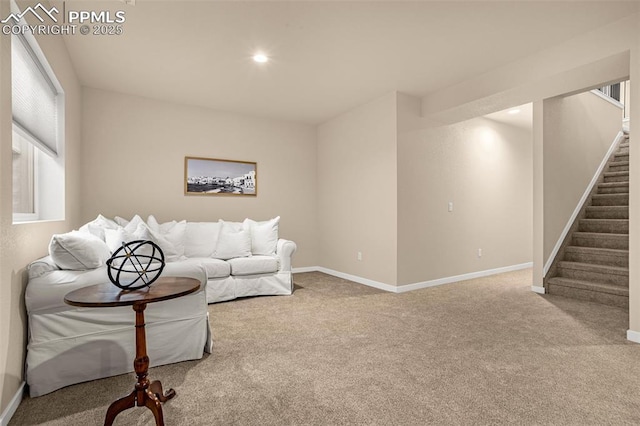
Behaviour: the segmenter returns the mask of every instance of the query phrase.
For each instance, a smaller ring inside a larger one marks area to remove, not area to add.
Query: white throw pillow
[[[113,254],[125,244],[140,240],[153,241],[153,240],[147,228],[141,226],[134,232],[128,232],[124,227],[119,227],[115,230],[109,229],[105,231],[106,243]],[[136,254],[150,256],[154,253],[151,247],[147,246],[136,251]],[[122,251],[119,255],[125,255]]]
[[[119,226],[118,228],[114,229],[109,229],[105,230],[105,240],[107,245],[111,252],[115,252],[117,250],[121,247],[123,243],[128,243],[140,239],[144,239],[139,236],[135,235],[131,232],[127,231],[124,227]]]
[[[247,218],[243,223],[244,228],[250,231],[251,239],[251,251],[253,255],[273,255],[276,253],[278,238],[279,238],[278,233],[280,216],[267,221],[257,222]]]
[[[150,215],[147,220],[147,224],[151,230],[158,233],[168,240],[173,246],[175,248],[176,254],[180,259],[184,258],[185,248],[185,236],[187,224],[185,220],[179,221],[181,222],[172,221],[159,224],[153,215]]]
[[[220,223],[224,223],[226,226],[235,231],[239,231],[243,229],[244,229],[244,227],[243,222],[240,222],[226,221],[222,219],[219,220]]]
[[[161,228],[161,226],[157,220],[153,215],[149,215],[146,222],[150,229],[159,232]]]
[[[74,270],[83,270],[94,269],[104,265],[111,255],[107,244],[99,238],[86,232],[77,231],[73,231],[65,234],[59,234],[53,235],[49,245],[49,253],[54,263],[61,269]]]
[[[114,220],[119,226],[125,227],[130,221],[121,217],[115,215]]]
[[[152,230],[144,223],[140,223],[133,234],[125,228],[121,227],[115,230],[106,230],[105,233],[108,248],[113,252],[119,249],[122,245],[133,241],[140,240],[152,241],[159,246],[163,253],[166,262],[172,262],[180,259],[174,246],[164,237],[159,233]],[[150,255],[153,253],[151,248],[138,252],[139,254]]]
[[[241,228],[238,231],[237,227],[230,223],[220,220],[220,232],[215,250],[213,256],[215,258],[226,260],[234,258],[251,256],[251,239],[249,231]]]
[[[187,222],[186,225],[184,239],[184,255],[188,258],[207,258],[212,256],[216,247],[221,225],[219,222]]]
[[[116,222],[107,218],[100,214],[99,214],[96,219],[87,223],[78,229],[79,231],[93,235],[99,238],[103,241],[105,241],[104,229],[117,229],[118,226]]]
[[[141,224],[145,224],[144,220],[138,215],[136,215],[124,226],[123,226],[125,230],[131,233],[135,233],[137,230],[139,225]]]
[[[166,237],[159,232],[154,231],[144,223],[140,223],[135,234],[143,236],[143,239],[152,241],[158,245],[162,251],[164,255],[166,262],[172,262],[177,261],[181,259],[181,255],[179,255],[174,244],[169,241]]]

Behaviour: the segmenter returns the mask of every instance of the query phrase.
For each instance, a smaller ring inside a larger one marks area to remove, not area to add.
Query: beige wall
[[[534,113],[542,117],[544,108],[541,101],[558,95],[576,93],[595,87],[603,83],[631,79],[631,102],[640,97],[640,21],[639,4],[629,16],[619,21],[593,30],[551,48],[475,77],[452,87],[445,87],[422,98],[423,114],[431,119],[446,122],[455,122],[465,117],[472,117],[497,111],[512,106],[534,101]],[[640,341],[640,231],[640,191],[636,190],[640,182],[640,155],[633,155],[638,148],[633,124],[630,124],[630,276],[629,290],[630,298],[629,316],[630,320],[629,330],[634,334],[633,340]],[[543,134],[542,123],[535,124],[535,170],[534,193],[536,198],[535,211],[533,284],[541,288],[543,275],[545,243],[543,216],[543,166]],[[640,121],[640,108],[631,108],[631,123]]]
[[[347,112],[318,126],[318,193],[320,266],[395,286],[397,278],[397,183],[396,142],[396,93],[393,92]],[[357,260],[357,251],[362,252],[362,261]]]
[[[264,220],[281,215],[280,235],[296,242],[298,249],[293,260],[294,268],[317,265],[316,158],[315,129],[307,125],[253,118],[201,108],[168,103],[117,93],[85,88],[83,94],[82,220],[89,220],[101,213],[109,217],[117,215],[128,218],[138,213],[144,218],[153,213],[159,220],[184,219],[192,221],[242,220],[247,217]],[[184,196],[184,160],[185,156],[257,161],[258,195],[253,197]]]
[[[420,117],[420,100],[400,94],[398,108],[398,258],[399,284],[403,285],[525,263],[532,261],[532,131],[482,118],[478,118],[451,125],[432,124]],[[453,212],[448,212],[448,202],[453,202]],[[482,257],[478,258],[478,249],[482,249]]]
[[[23,372],[25,354],[27,325],[23,299],[26,280],[25,268],[30,261],[46,254],[49,241],[53,233],[66,232],[79,224],[79,187],[81,90],[62,39],[54,36],[40,36],[38,41],[64,90],[66,98],[66,138],[65,142],[66,180],[66,220],[16,225],[12,225],[12,197],[11,184],[12,180],[11,115],[11,78],[10,73],[11,45],[9,37],[1,36],[0,41],[0,175],[0,328],[0,413],[4,411],[24,379]],[[1,1],[0,6],[0,16],[7,16],[9,12],[9,2]]]
[[[618,107],[590,92],[586,92],[575,96],[551,98],[544,101],[544,202],[544,260],[547,262],[562,232],[593,177],[618,132],[622,130],[622,110]]]

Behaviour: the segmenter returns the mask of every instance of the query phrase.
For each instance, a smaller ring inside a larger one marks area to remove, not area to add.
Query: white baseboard
[[[292,273],[298,273],[315,272],[319,271],[319,268],[321,267],[316,266],[313,266],[309,267],[304,267],[292,268]]]
[[[397,287],[396,293],[402,293],[415,290],[432,287],[457,282],[471,279],[478,278],[509,272],[530,268],[534,265],[530,262],[504,267],[481,271],[448,277],[405,285]]]
[[[609,149],[595,173],[573,212],[565,226],[544,266],[543,272],[543,276],[546,276],[569,231],[581,210],[583,205],[589,196],[593,188],[597,182],[600,175],[606,166],[609,159],[615,150],[618,144],[624,137],[624,134],[621,130],[616,136]],[[591,92],[598,92],[597,90]]]
[[[627,330],[627,340],[637,343],[640,343],[640,332],[635,331],[631,330]]]
[[[9,404],[0,416],[0,426],[7,426],[22,400],[26,383],[22,382],[19,387],[16,393],[12,399]]]
[[[539,294],[545,294],[546,292],[544,287],[540,286],[538,286],[532,285],[531,288],[532,291]]]
[[[400,293],[462,281],[477,278],[483,277],[530,268],[534,265],[531,261],[526,263],[520,264],[454,276],[400,286],[395,286],[361,277],[345,273],[322,267],[311,267],[293,268],[293,273],[312,272],[321,272],[330,275],[359,283],[365,285],[394,293]]]
[[[318,267],[318,271],[340,278],[356,282],[365,285],[383,290],[390,292],[397,293],[397,287],[395,286],[380,282],[357,276],[337,271],[322,267]]]

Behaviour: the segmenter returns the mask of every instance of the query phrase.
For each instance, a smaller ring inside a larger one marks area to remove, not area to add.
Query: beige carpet
[[[150,376],[174,387],[179,395],[164,406],[166,425],[337,425],[360,424],[397,425],[444,424],[640,424],[640,345],[626,341],[627,317],[625,310],[552,296],[541,296],[530,291],[531,272],[527,270],[400,294],[391,294],[318,273],[297,274],[295,295],[288,297],[258,297],[209,306],[216,349],[204,359],[151,369]],[[10,425],[101,425],[109,402],[130,390],[135,377],[131,374],[68,387],[37,399],[24,399]],[[116,425],[153,425],[151,413],[145,408],[134,408],[117,416]]]

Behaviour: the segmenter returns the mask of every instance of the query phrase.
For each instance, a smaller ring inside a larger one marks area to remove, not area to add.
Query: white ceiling
[[[163,1],[137,0],[135,7],[116,1],[66,1],[66,10],[126,10],[124,34],[117,36],[74,35],[64,37],[82,85],[186,104],[202,106],[245,114],[310,123],[319,123],[392,90],[423,96],[503,65],[635,12],[636,4],[632,2],[418,2],[380,1],[275,2]],[[256,64],[250,59],[255,50],[262,50],[273,58],[268,64]],[[52,5],[62,6],[62,1],[51,1]]]

